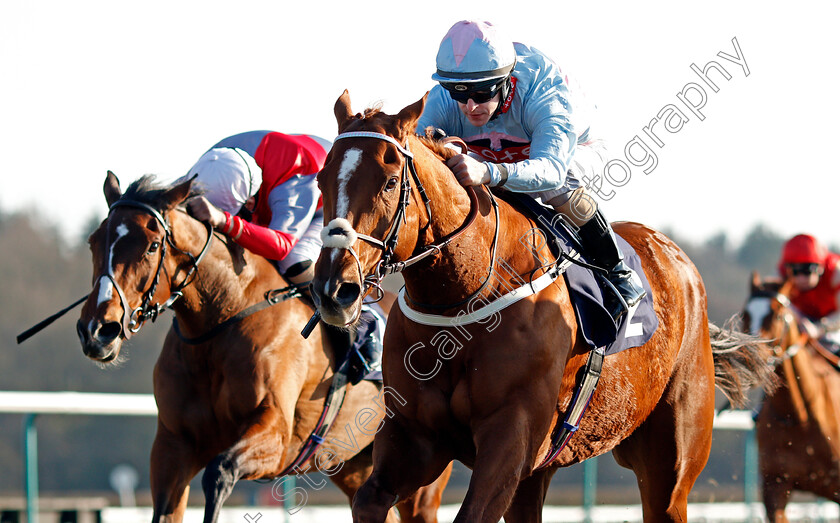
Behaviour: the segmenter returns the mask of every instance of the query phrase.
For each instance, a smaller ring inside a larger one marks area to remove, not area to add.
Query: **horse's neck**
[[[258,301],[260,293],[275,287],[282,287],[283,280],[272,265],[266,260],[234,244],[228,245],[232,241],[217,234],[213,239],[207,253],[198,265],[192,282],[183,289],[183,298],[176,302],[175,311],[188,330],[190,324],[204,329]],[[179,248],[197,257],[204,245],[206,234],[200,225],[193,223],[189,229],[186,238],[190,238],[184,246],[177,242]],[[181,270],[173,272],[173,286],[182,281],[185,273]],[[180,266],[185,267],[182,261]]]
[[[418,303],[441,304],[455,303],[477,291],[488,277],[495,279],[481,292],[486,294],[502,288],[514,288],[520,286],[516,282],[538,266],[538,256],[546,257],[540,241],[535,235],[529,235],[532,223],[502,201],[497,201],[499,208],[499,231],[496,240],[495,260],[491,259],[496,227],[496,215],[485,187],[474,187],[478,197],[479,212],[473,224],[450,244],[441,250],[430,263],[422,263],[404,272],[407,292]],[[466,222],[471,207],[469,196],[456,180],[452,172],[439,160],[418,153],[418,174],[430,200],[432,216],[426,235],[418,239],[417,247],[436,243]],[[504,270],[499,270],[500,260],[504,262]],[[421,204],[412,206],[418,209],[424,208]]]
[[[786,394],[778,393],[771,397],[770,401],[778,412],[789,412],[802,423],[813,421],[824,427],[834,424],[840,414],[834,411],[838,406],[832,406],[832,399],[829,395],[825,379],[815,367],[815,360],[820,357],[814,354],[806,347],[801,347],[796,353],[781,364],[779,368],[779,375],[785,384]]]
[[[840,457],[840,396],[840,377],[820,371],[817,366],[824,363],[821,356],[812,352],[808,348],[804,348],[791,358],[791,365],[793,369],[794,379],[787,379],[787,386],[796,391],[802,398],[810,420],[818,425],[827,438],[836,456]],[[827,370],[833,373],[833,368]]]

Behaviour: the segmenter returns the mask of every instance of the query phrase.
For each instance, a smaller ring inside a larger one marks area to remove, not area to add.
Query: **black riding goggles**
[[[466,104],[471,98],[477,104],[489,102],[502,88],[505,84],[506,78],[501,80],[495,79],[489,81],[470,83],[441,82],[441,86],[448,91],[451,98],[457,102]]]
[[[805,275],[809,276],[818,272],[820,268],[820,265],[816,263],[796,263],[792,264],[787,264],[787,268],[792,275],[796,276],[801,275]]]

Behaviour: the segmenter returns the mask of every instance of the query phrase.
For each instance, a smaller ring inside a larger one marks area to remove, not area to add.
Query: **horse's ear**
[[[190,195],[192,181],[199,175],[195,173],[193,176],[167,190],[163,195],[161,199],[161,210],[166,211],[173,209]]]
[[[107,203],[109,207],[118,200],[120,199],[121,193],[119,181],[116,175],[112,171],[108,170],[107,172],[106,179],[103,186],[103,190]]]
[[[427,91],[421,99],[414,103],[404,108],[398,113],[397,118],[400,126],[402,130],[402,134],[401,138],[408,134],[414,134],[415,132],[417,120],[419,119],[424,109],[429,92]]]
[[[759,275],[758,271],[753,270],[751,274],[751,289],[749,290],[754,291],[761,287],[761,279]]]
[[[338,99],[334,107],[334,112],[338,124],[339,132],[340,134],[349,121],[353,119],[353,114],[351,108],[350,98],[348,90],[345,89],[341,96]]]
[[[793,280],[789,279],[787,279],[783,284],[779,290],[778,293],[789,297],[793,288],[794,284]]]

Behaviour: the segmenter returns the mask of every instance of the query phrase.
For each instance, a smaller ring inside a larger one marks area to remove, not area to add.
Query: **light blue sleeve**
[[[267,197],[272,214],[269,228],[289,234],[300,240],[309,226],[315,213],[320,195],[317,185],[316,176],[312,175],[295,175],[272,190]]]
[[[508,171],[508,179],[505,185],[507,189],[518,192],[533,192],[559,189],[566,184],[568,171],[577,141],[577,133],[572,121],[573,110],[569,102],[568,89],[559,73],[536,78],[528,93],[520,93],[522,103],[512,107],[513,114],[505,115],[519,120],[523,130],[530,138],[530,151],[528,160],[504,164]],[[491,165],[491,184],[499,183],[498,167]]]

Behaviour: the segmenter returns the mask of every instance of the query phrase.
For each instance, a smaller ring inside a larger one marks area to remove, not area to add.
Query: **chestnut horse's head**
[[[104,363],[112,362],[118,357],[123,341],[137,331],[146,319],[152,319],[170,303],[172,289],[169,280],[176,268],[166,266],[167,246],[174,250],[167,214],[190,194],[190,180],[168,188],[155,187],[151,177],[146,176],[131,185],[124,195],[121,194],[117,177],[109,171],[104,186],[104,193],[111,212],[88,240],[93,260],[93,289],[84,305],[77,323],[77,331],[85,355],[96,361]]]
[[[407,213],[408,208],[414,198],[408,170],[414,154],[408,150],[409,140],[413,139],[416,123],[424,108],[426,96],[392,116],[369,108],[364,114],[353,114],[350,108],[350,99],[346,90],[334,105],[339,134],[318,177],[318,183],[323,195],[323,205],[326,225],[322,232],[324,246],[316,266],[311,293],[325,322],[339,326],[351,325],[358,319],[363,299],[371,282],[377,283],[382,260],[404,259],[416,246],[417,213]]]
[[[774,340],[778,343],[785,343],[788,338],[798,335],[798,331],[795,318],[790,306],[789,294],[792,288],[792,282],[783,282],[777,279],[762,280],[757,273],[753,272],[750,284],[750,294],[744,308],[742,315],[743,324],[742,328],[744,332],[764,338]]]

